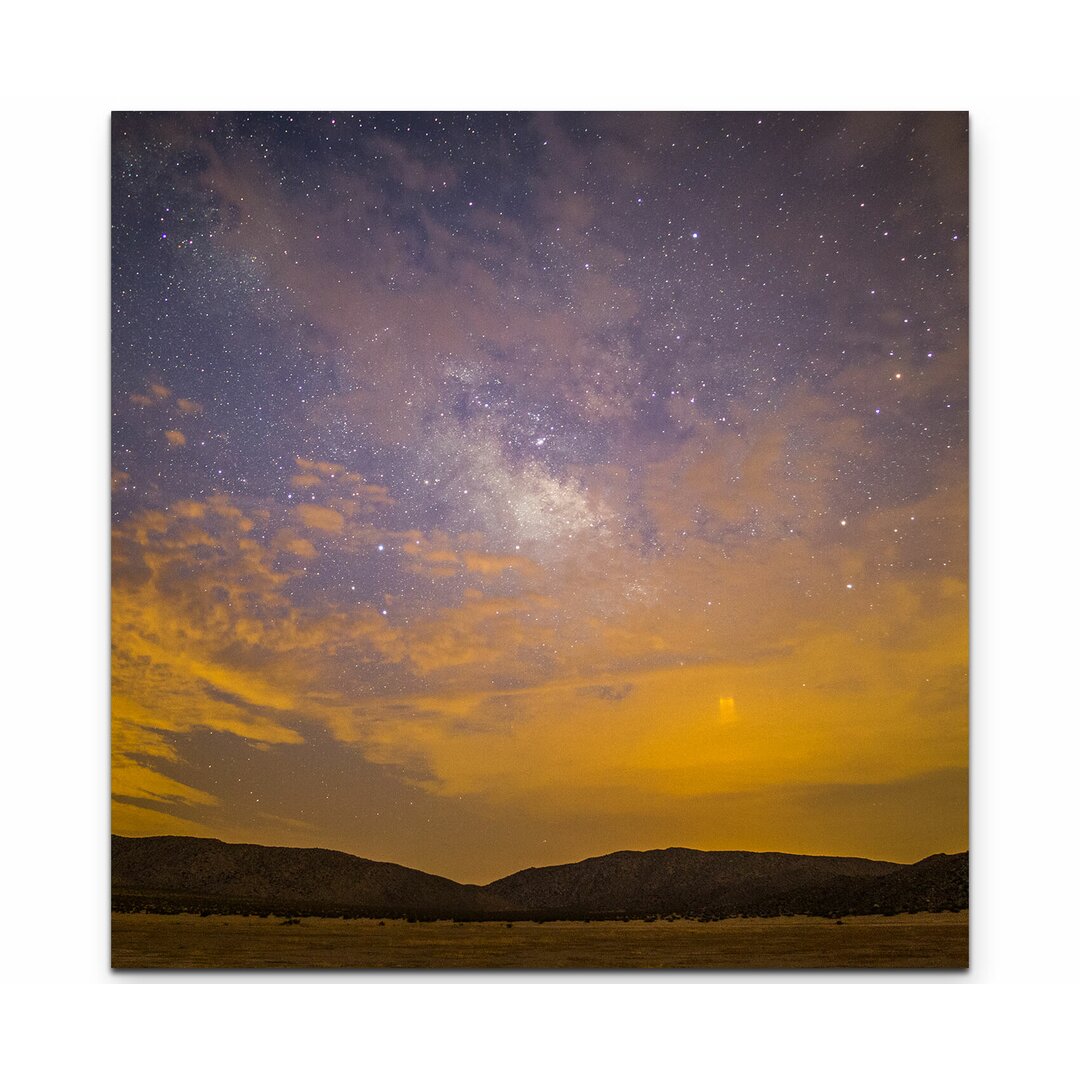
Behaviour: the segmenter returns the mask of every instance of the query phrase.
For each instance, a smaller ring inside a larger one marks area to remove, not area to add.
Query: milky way
[[[114,830],[333,847],[471,880],[625,847],[738,847],[908,858],[966,846],[967,580],[967,138],[965,114],[116,114],[113,127]]]

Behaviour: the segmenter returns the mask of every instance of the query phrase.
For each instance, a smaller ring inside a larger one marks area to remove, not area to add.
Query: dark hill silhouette
[[[162,906],[204,907],[215,910],[284,910],[339,911],[360,910],[394,914],[484,910],[487,902],[480,888],[390,863],[372,861],[333,850],[230,844],[214,839],[173,836],[130,838],[112,836],[112,892],[124,907],[137,906],[138,900],[155,899]]]
[[[893,873],[858,883],[834,883],[823,888],[802,891],[797,898],[803,909],[812,914],[833,913],[894,913],[929,910],[961,910],[967,908],[969,896],[968,853],[933,855],[914,864],[901,866]],[[797,900],[794,896],[786,896],[778,899],[789,906]]]
[[[867,878],[883,877],[900,870],[900,864],[862,859],[738,851],[709,852],[680,848],[645,851],[623,851],[570,864],[525,870],[489,884],[488,891],[506,898],[509,907],[626,912],[705,912],[723,914],[753,913],[778,897],[810,889],[847,888]]]
[[[217,840],[185,837],[113,837],[113,901],[115,910],[197,910],[477,918],[505,915],[566,918],[658,914],[733,916],[791,914],[835,915],[967,908],[968,900],[967,854],[935,855],[911,865],[865,859],[737,851],[707,852],[681,848],[647,851],[622,851],[570,864],[527,869],[482,886],[467,885],[390,863],[376,862],[336,851],[227,844]]]

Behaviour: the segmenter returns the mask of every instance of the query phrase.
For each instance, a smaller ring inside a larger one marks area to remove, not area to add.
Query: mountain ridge
[[[397,864],[372,860],[331,849],[232,844],[212,838],[167,836],[131,837],[112,836],[112,886],[114,910],[192,910],[211,911],[470,918],[539,916],[555,918],[684,915],[723,917],[788,914],[842,915],[967,908],[968,902],[968,853],[939,853],[910,864],[841,856],[801,855],[781,852],[711,851],[680,847],[617,851],[571,863],[526,868],[483,885],[468,885]]]

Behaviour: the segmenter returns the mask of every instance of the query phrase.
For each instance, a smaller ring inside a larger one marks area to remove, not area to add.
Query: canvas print
[[[118,113],[112,116],[112,965],[117,968],[962,968],[968,966],[967,115],[962,113]]]

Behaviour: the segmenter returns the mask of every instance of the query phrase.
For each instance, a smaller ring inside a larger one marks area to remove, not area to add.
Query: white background
[[[1077,694],[1073,688],[1077,646],[1077,173],[1076,16],[1066,6],[1032,1],[1003,16],[982,3],[716,5],[600,3],[390,5],[372,12],[359,4],[231,5],[196,1],[163,9],[133,2],[6,14],[0,271],[3,275],[3,553],[7,694],[0,705],[4,836],[0,970],[10,986],[4,1056],[19,1077],[85,1073],[270,1077],[332,1073],[603,1077],[745,1072],[755,1076],[945,1076],[999,1067],[1005,1074],[1058,1075],[1071,1054],[1065,996],[1078,974],[1073,905]],[[390,974],[114,975],[108,971],[108,129],[110,109],[970,109],[972,116],[973,967],[970,973],[706,974]]]

